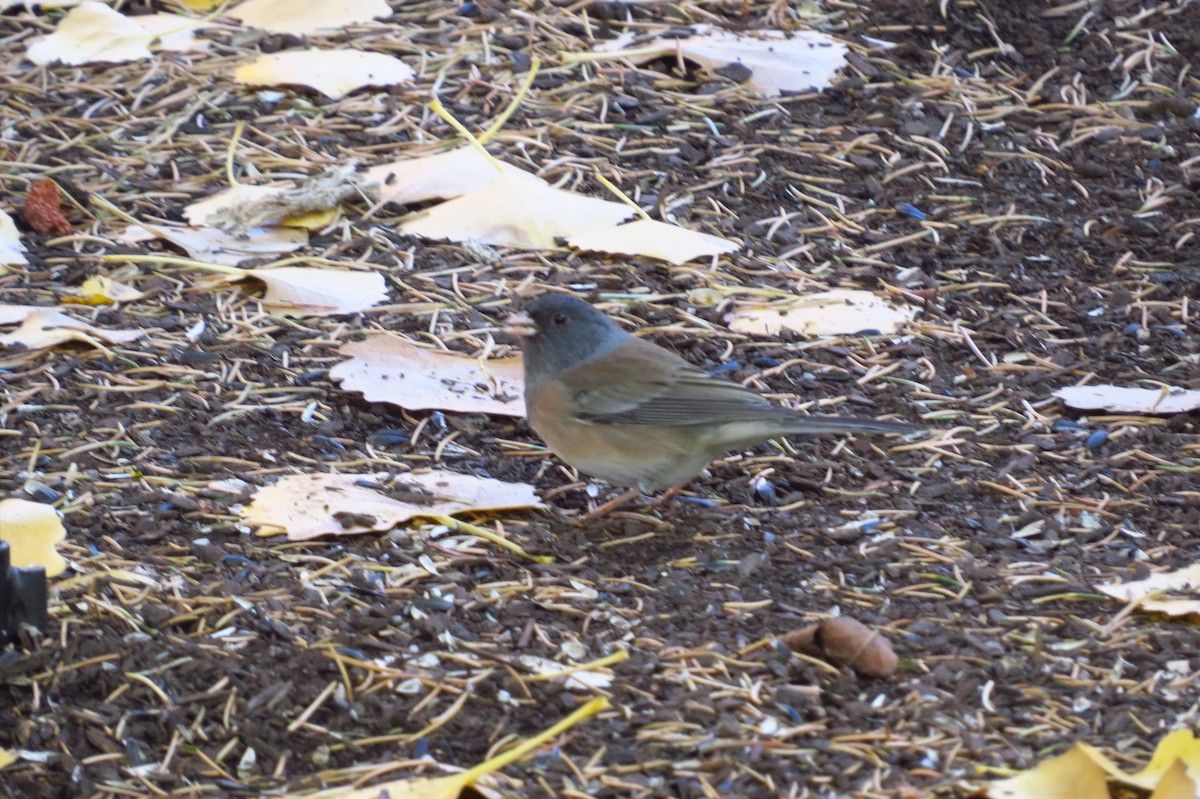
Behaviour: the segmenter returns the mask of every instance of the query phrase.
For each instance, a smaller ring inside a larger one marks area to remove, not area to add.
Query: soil
[[[16,214],[32,265],[0,272],[0,302],[49,305],[93,273],[116,274],[148,294],[141,302],[79,311],[96,326],[148,330],[135,345],[0,353],[0,491],[62,508],[72,566],[52,595],[51,629],[0,654],[0,747],[27,754],[0,774],[0,797],[267,796],[346,782],[398,761],[389,778],[470,766],[555,723],[599,691],[613,704],[488,782],[500,795],[621,797],[916,796],[1022,768],[1085,740],[1126,765],[1145,762],[1159,737],[1200,721],[1200,643],[1190,622],[1124,610],[1094,586],[1190,565],[1200,544],[1200,418],[1072,412],[1052,392],[1080,382],[1198,388],[1200,120],[1197,114],[1200,5],[1182,1],[1061,5],[966,1],[827,3],[822,26],[855,46],[845,78],[828,90],[763,101],[729,80],[668,64],[556,67],[555,55],[622,32],[709,21],[737,30],[798,25],[806,4],[727,3],[406,4],[386,24],[313,40],[428,58],[415,85],[332,100],[295,88],[274,102],[227,79],[232,64],[299,40],[215,33],[214,53],[111,66],[34,68],[19,55],[35,31],[27,11],[0,17],[5,46],[0,202],[13,213],[32,179],[49,175],[72,193],[75,237],[36,235]],[[180,219],[185,204],[225,187],[225,152],[236,121],[248,122],[237,163],[266,173],[313,174],[328,163],[383,161],[452,130],[422,109],[440,68],[442,101],[466,124],[480,130],[506,105],[535,54],[548,62],[499,140],[498,155],[598,197],[597,166],[652,213],[744,244],[713,267],[553,253],[487,252],[396,235],[394,208],[366,219],[364,202],[305,252],[374,265],[388,276],[392,303],[346,319],[286,319],[265,313],[251,295],[170,263],[127,265],[101,257],[146,250],[108,242],[120,223],[87,205],[94,194],[141,218]],[[938,432],[919,444],[868,438],[778,442],[718,461],[679,498],[580,523],[597,490],[543,450],[522,421],[371,405],[327,379],[341,343],[380,327],[475,354],[522,290],[573,286],[692,361],[779,397],[839,412],[923,421]],[[429,526],[300,544],[252,534],[236,515],[255,489],[291,472],[398,470],[431,465],[537,485],[552,508],[475,518],[555,562],[537,566],[479,541],[429,536]],[[922,312],[904,336],[749,338],[727,330],[728,307],[700,301],[712,286],[811,290],[900,287]],[[897,673],[883,680],[791,652],[776,639],[835,613],[882,631],[901,658]],[[622,650],[610,684],[590,691],[532,676],[521,656],[582,663]]]

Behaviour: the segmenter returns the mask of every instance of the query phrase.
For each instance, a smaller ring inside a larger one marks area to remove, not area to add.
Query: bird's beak
[[[524,312],[511,315],[504,320],[502,330],[506,333],[521,338],[528,338],[536,335],[538,328],[531,316]]]

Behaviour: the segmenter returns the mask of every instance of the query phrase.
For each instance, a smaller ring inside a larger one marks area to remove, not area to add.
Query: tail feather
[[[891,434],[909,434],[921,431],[925,428],[902,422],[842,416],[810,416],[799,414],[789,414],[788,434],[801,435],[811,435],[827,433],[868,433]]]

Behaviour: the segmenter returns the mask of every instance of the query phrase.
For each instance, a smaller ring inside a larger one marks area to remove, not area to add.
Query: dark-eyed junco
[[[505,331],[523,338],[526,412],[531,427],[561,459],[581,471],[620,486],[633,486],[648,494],[676,487],[694,478],[715,458],[778,436],[844,432],[911,433],[921,429],[905,423],[835,416],[811,416],[775,405],[751,389],[708,374],[668,350],[630,335],[608,316],[580,299],[562,294],[542,294],[520,313],[505,319]]]

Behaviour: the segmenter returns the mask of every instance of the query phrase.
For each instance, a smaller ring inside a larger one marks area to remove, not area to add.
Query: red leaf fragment
[[[24,199],[23,210],[26,221],[33,230],[42,234],[68,235],[73,232],[73,228],[61,211],[62,205],[60,191],[56,183],[47,177],[33,183]]]

